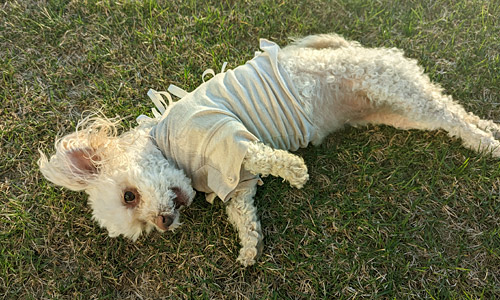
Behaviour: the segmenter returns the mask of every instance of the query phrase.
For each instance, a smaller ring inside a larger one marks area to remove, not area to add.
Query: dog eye
[[[123,201],[126,207],[133,208],[138,205],[140,199],[139,194],[136,189],[129,189],[131,190],[126,190],[123,195]]]
[[[128,191],[126,192],[125,192],[124,196],[124,200],[126,203],[130,203],[134,201],[135,200],[135,196],[133,192],[129,191]]]

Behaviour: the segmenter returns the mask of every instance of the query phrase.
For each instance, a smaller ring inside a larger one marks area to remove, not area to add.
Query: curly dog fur
[[[298,40],[278,52],[278,63],[291,81],[299,96],[297,100],[308,119],[312,120],[313,134],[307,141],[317,145],[330,133],[347,125],[356,126],[371,124],[384,124],[403,129],[446,130],[450,136],[460,138],[465,147],[482,152],[489,151],[494,157],[500,157],[500,143],[496,138],[500,130],[500,126],[491,121],[481,119],[465,110],[426,76],[415,60],[405,58],[402,51],[395,49],[361,47],[360,43],[348,41],[335,34],[311,36]],[[162,152],[150,132],[159,123],[160,117],[143,121],[138,126],[121,135],[116,134],[116,123],[100,118],[90,118],[83,121],[75,132],[64,137],[56,142],[56,154],[49,159],[42,153],[39,163],[42,172],[52,182],[74,190],[85,190],[89,195],[89,202],[93,209],[93,217],[114,236],[122,234],[134,240],[143,232],[156,228],[161,231],[172,230],[179,226],[179,210],[190,205],[194,195],[192,175],[179,170],[178,161]],[[254,203],[257,180],[248,185],[235,189],[232,193],[226,207],[228,218],[238,231],[242,247],[238,259],[244,266],[253,265],[261,252],[263,235]],[[308,179],[307,167],[301,158],[283,149],[275,149],[269,146],[269,140],[247,142],[242,169],[252,174],[264,176],[270,175],[282,177],[293,186],[301,188]]]

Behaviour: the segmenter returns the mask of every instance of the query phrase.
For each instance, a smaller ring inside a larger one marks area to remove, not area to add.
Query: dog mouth
[[[185,191],[178,187],[170,188],[175,195],[172,199],[175,207],[173,213],[161,212],[157,216],[154,221],[154,223],[159,230],[162,231],[173,230],[181,224],[178,222],[179,210],[190,205],[191,199]]]
[[[174,196],[173,201],[175,205],[175,209],[177,210],[183,207],[189,206],[190,202],[190,198],[183,190],[178,187],[174,187],[171,189],[175,194],[175,198]]]

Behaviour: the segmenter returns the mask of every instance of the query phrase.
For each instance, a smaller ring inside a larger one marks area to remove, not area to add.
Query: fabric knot
[[[189,93],[187,91],[175,85],[170,84],[166,91],[157,91],[153,89],[150,89],[147,94],[150,99],[151,99],[155,106],[152,108],[152,112],[155,119],[160,119],[166,116],[171,108],[175,103],[172,98],[171,94],[181,99]],[[205,76],[209,74],[215,77],[216,73],[213,69],[208,69],[203,72],[202,76],[202,80],[205,84]],[[139,124],[145,121],[152,119],[145,115],[139,115],[136,120]],[[221,69],[220,73],[224,73],[226,67],[228,63],[224,62]],[[165,97],[167,100],[165,103]]]

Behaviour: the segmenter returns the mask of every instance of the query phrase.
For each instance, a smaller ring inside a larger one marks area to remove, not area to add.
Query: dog
[[[467,112],[427,76],[415,60],[406,58],[401,50],[384,48],[366,48],[335,34],[312,35],[295,41],[282,49],[274,43],[261,39],[261,52],[242,66],[217,74],[190,93],[177,89],[178,101],[160,104],[154,118],[138,118],[139,126],[118,135],[118,121],[94,116],[87,117],[80,122],[75,132],[58,139],[55,144],[56,153],[49,160],[42,152],[38,163],[44,176],[54,183],[76,191],[84,190],[88,195],[94,218],[113,237],[122,235],[133,240],[155,228],[162,232],[175,229],[180,225],[179,212],[192,203],[196,190],[205,193],[209,202],[218,197],[225,202],[228,218],[238,231],[241,247],[237,260],[245,267],[254,264],[261,253],[263,236],[253,199],[261,176],[271,175],[281,177],[297,188],[301,188],[309,178],[303,159],[289,152],[310,144],[317,145],[329,134],[346,126],[362,126],[370,124],[383,124],[402,129],[445,130],[450,136],[460,138],[465,147],[482,152],[488,151],[495,157],[500,157],[499,125]],[[171,94],[152,92],[151,97],[158,103]]]

